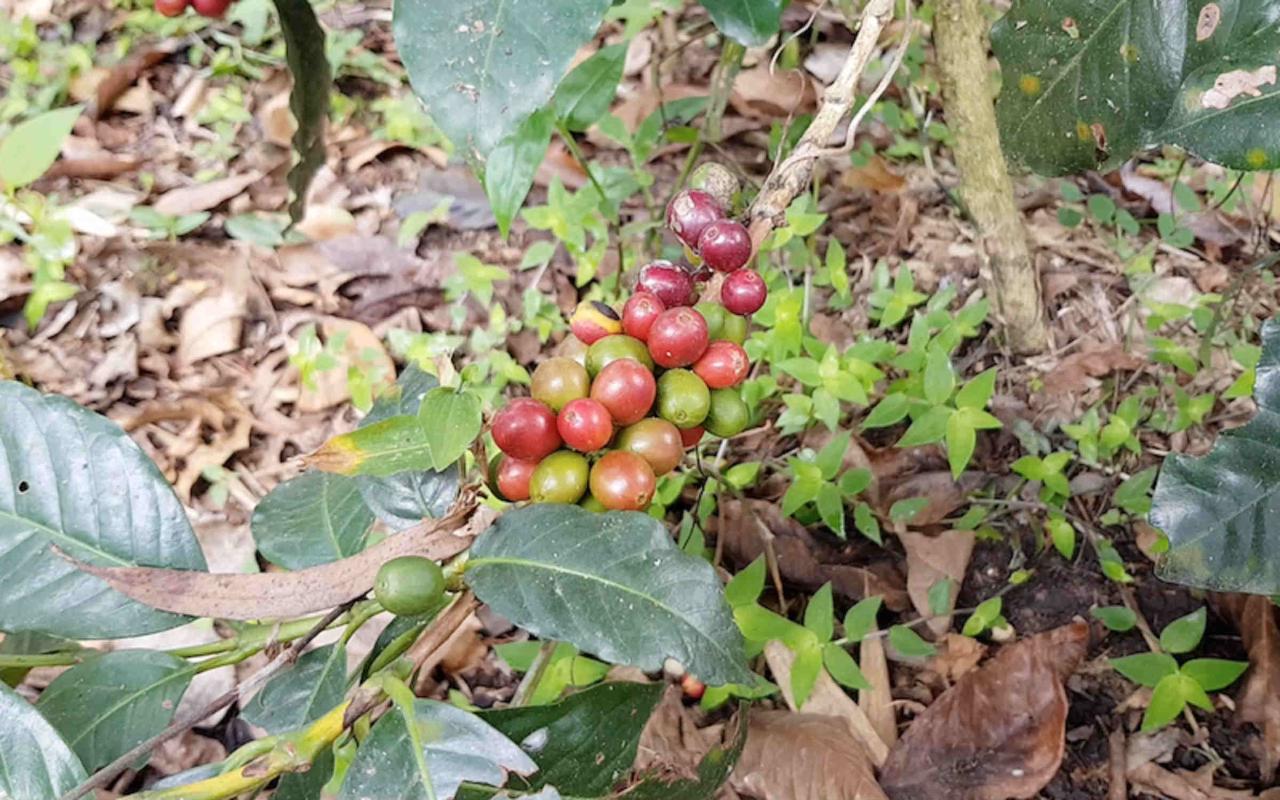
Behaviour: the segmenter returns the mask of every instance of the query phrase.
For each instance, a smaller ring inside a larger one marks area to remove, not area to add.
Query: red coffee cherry
[[[636,290],[650,293],[658,297],[667,308],[692,305],[696,299],[694,283],[689,273],[682,268],[665,261],[655,261],[641,268],[637,281]]]
[[[698,246],[699,238],[707,226],[724,217],[724,210],[710,194],[696,189],[687,189],[675,194],[666,211],[666,221],[668,226],[685,245],[695,250]]]
[[[700,426],[684,429],[679,429],[682,443],[685,448],[691,448],[698,444],[701,440],[705,433],[705,429]]]
[[[497,488],[502,497],[511,502],[517,502],[528,500],[530,495],[530,479],[534,470],[537,466],[537,462],[520,460],[505,455],[501,457],[497,469],[496,480]]]
[[[680,307],[666,310],[654,322],[649,333],[648,345],[650,353],[657,365],[667,368],[683,367],[693,364],[707,349],[709,336],[706,320],[694,308]]]
[[[693,371],[712,389],[730,388],[737,385],[745,379],[750,369],[750,362],[746,352],[741,346],[729,341],[720,340],[711,342],[704,353],[692,367]]]
[[[589,453],[601,449],[607,445],[613,434],[613,421],[606,407],[598,401],[588,398],[580,398],[567,403],[557,417],[557,429],[561,438],[568,447],[583,453]]]
[[[210,18],[221,18],[225,13],[231,4],[232,0],[191,0],[191,5],[198,14]]]
[[[155,0],[154,6],[157,12],[167,17],[176,17],[184,13],[188,5],[188,0]]]
[[[712,223],[705,228],[699,239],[699,250],[704,263],[716,271],[728,273],[743,267],[751,257],[752,244],[749,232],[746,227],[735,221],[723,219]]]
[[[498,447],[507,455],[517,459],[536,462],[558,449],[561,441],[557,431],[555,414],[545,404],[530,398],[516,398],[494,416],[491,427],[493,437]]]
[[[606,509],[639,511],[647,508],[653,496],[656,486],[655,476],[647,461],[634,453],[622,451],[612,451],[602,456],[591,469],[589,483],[591,495],[601,502]]]
[[[665,304],[654,294],[642,291],[634,294],[629,298],[624,306],[622,314],[623,332],[641,341],[647,341],[648,334],[653,322],[666,308]]]
[[[630,425],[644,418],[652,407],[656,397],[656,381],[651,371],[638,361],[627,358],[613,361],[600,370],[591,387],[591,398],[599,402],[607,409],[615,424],[622,426]]]
[[[684,453],[681,431],[668,421],[657,418],[645,418],[624,429],[619,433],[615,446],[617,450],[635,453],[646,460],[655,474],[661,476],[675,469],[682,460]]]
[[[725,308],[732,313],[741,316],[747,316],[759,310],[765,303],[768,293],[767,287],[763,280],[755,271],[740,269],[729,274],[722,285],[721,300]]]

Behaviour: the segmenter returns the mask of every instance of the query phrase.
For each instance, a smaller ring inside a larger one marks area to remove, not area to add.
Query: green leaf
[[[412,702],[412,720],[406,720],[404,712],[398,706],[381,717],[361,744],[340,791],[338,800],[358,800],[371,797],[419,800],[452,798],[464,781],[494,786],[502,786],[509,771],[528,776],[538,767],[519,747],[477,716],[447,704],[418,698]]]
[[[909,522],[928,505],[928,499],[924,497],[911,497],[895,501],[889,511],[890,519],[896,522]]]
[[[985,409],[994,393],[997,372],[996,368],[990,368],[964,384],[956,394],[955,404],[958,409]]]
[[[791,667],[791,690],[797,707],[804,707],[822,670],[824,661],[822,644],[814,637],[809,636],[792,649],[795,657]]]
[[[314,468],[339,475],[384,477],[407,471],[424,471],[433,466],[432,448],[427,439],[426,427],[416,415],[401,415],[388,418],[359,428],[352,432],[333,437],[308,459],[308,464]]]
[[[721,32],[743,46],[754,47],[762,45],[779,30],[782,0],[701,0],[701,4],[706,9]]]
[[[883,544],[881,534],[879,522],[869,504],[860,501],[854,508],[854,518],[856,529],[865,536],[878,544]]]
[[[847,611],[843,621],[844,637],[853,643],[858,643],[869,633],[877,628],[876,617],[882,603],[882,599],[879,595],[864,598]]]
[[[735,608],[755,603],[763,591],[767,569],[766,558],[762,555],[756,559],[734,576],[725,587],[725,596],[731,607]]]
[[[980,603],[964,625],[962,632],[964,636],[977,636],[992,626],[999,617],[1002,609],[1002,599],[999,595]]]
[[[1045,527],[1055,548],[1063,558],[1070,560],[1074,557],[1077,539],[1075,530],[1069,521],[1060,516],[1051,516],[1045,523]]]
[[[806,386],[815,387],[822,385],[823,381],[820,371],[819,363],[814,359],[806,357],[797,357],[783,360],[776,364],[777,368]]]
[[[841,491],[835,484],[825,482],[820,485],[816,501],[816,507],[823,522],[840,540],[845,538],[845,524],[844,503]]]
[[[470,446],[479,434],[483,425],[480,398],[468,391],[458,391],[442,387],[438,387],[428,392],[421,404],[418,417],[425,431],[433,468],[439,472],[455,463]]]
[[[313,471],[308,471],[275,487],[256,507],[251,520],[252,533],[259,551],[271,562],[292,571],[345,558],[362,551],[375,516],[364,503],[356,480],[344,476]]]
[[[1123,633],[1133,629],[1136,624],[1136,616],[1134,612],[1124,606],[1095,607],[1089,613],[1110,630]]]
[[[554,647],[545,669],[535,689],[527,700],[530,705],[542,705],[556,701],[567,688],[585,686],[598,682],[606,676],[609,670],[609,665],[579,654],[578,650],[570,644],[560,642]],[[495,646],[498,655],[515,670],[528,673],[540,653],[542,642],[526,641],[501,644]]]
[[[467,566],[466,579],[478,597],[502,615],[541,638],[564,640],[609,662],[630,664],[655,672],[669,656],[707,684],[750,683],[753,674],[746,668],[744,644],[714,571],[706,561],[677,550],[663,524],[640,512],[617,512],[596,514],[575,506],[539,504],[506,513],[475,541]]]
[[[270,734],[278,734],[301,727],[317,719],[340,703],[346,690],[347,653],[345,647],[334,643],[307,652],[289,669],[272,677],[263,688],[244,705],[241,716],[252,724],[265,729]]]
[[[184,660],[162,652],[142,650],[123,650],[103,654],[63,672],[41,694],[37,707],[89,770],[96,770],[122,755],[134,746],[160,732],[171,722],[179,701],[195,674],[195,668]]]
[[[958,411],[947,418],[945,440],[949,465],[953,477],[958,479],[969,464],[976,446],[976,433],[963,411]]]
[[[623,70],[627,48],[627,44],[616,44],[602,48],[577,66],[562,80],[552,99],[550,107],[557,120],[572,131],[585,131],[608,111],[614,99]]]
[[[1118,165],[1142,147],[1175,143],[1201,157],[1237,169],[1275,169],[1280,151],[1271,124],[1280,106],[1280,89],[1274,76],[1274,52],[1280,40],[1274,25],[1275,3],[1263,2],[1221,8],[1221,21],[1202,31],[1198,19],[1205,2],[1168,7],[1145,0],[1065,0],[1020,0],[992,30],[992,44],[1005,70],[998,110],[1002,141],[1012,157],[1045,174],[1062,174]]]
[[[948,613],[952,606],[952,590],[955,585],[953,580],[947,576],[931,584],[928,590],[927,595],[928,606],[931,614],[938,616]]]
[[[1189,652],[1198,646],[1203,636],[1206,627],[1207,617],[1207,610],[1203,607],[1172,622],[1161,631],[1160,638],[1161,647],[1168,652],[1176,654]]]
[[[889,645],[901,655],[908,658],[921,658],[933,655],[936,651],[935,646],[924,640],[910,628],[903,625],[894,625],[889,630],[888,639]]]
[[[554,127],[551,114],[544,110],[538,110],[528,116],[514,132],[500,142],[489,154],[483,173],[485,191],[502,236],[507,237],[511,222],[519,211],[533,184],[535,175],[545,156]]]
[[[72,106],[42,113],[15,126],[0,143],[0,185],[11,191],[21,188],[33,182],[46,172],[58,157],[61,147],[83,110],[83,106]]]
[[[804,622],[804,627],[813,633],[821,643],[830,641],[834,632],[834,609],[832,588],[831,584],[827,583],[814,593],[805,609]]]
[[[565,793],[585,797],[603,796],[620,779],[625,777],[633,764],[641,732],[662,694],[663,684],[607,683],[574,694],[562,701],[548,705],[519,707],[480,712],[477,716],[514,742],[546,742],[541,746],[529,750],[540,771],[530,779],[530,789],[552,786]]]
[[[1130,514],[1143,515],[1151,510],[1150,492],[1157,476],[1157,468],[1153,466],[1137,473],[1128,478],[1117,487],[1112,499],[1113,504]]]
[[[824,480],[833,480],[840,468],[851,441],[851,432],[845,431],[835,435],[819,452],[814,463],[820,468],[821,476]]]
[[[1182,665],[1181,672],[1196,681],[1199,686],[1205,691],[1217,691],[1233,684],[1249,667],[1249,662],[1210,658],[1203,658],[1190,660]]]
[[[57,732],[34,707],[6,685],[0,684],[0,751],[4,757],[0,764],[0,796],[17,800],[56,800],[88,779],[84,768]]]
[[[831,677],[838,683],[846,688],[858,690],[871,690],[871,685],[861,671],[859,666],[849,653],[840,646],[834,643],[827,643],[822,649],[823,663]]]
[[[307,190],[314,175],[325,163],[324,133],[329,107],[329,95],[332,79],[332,68],[327,59],[325,34],[318,22],[310,0],[274,0],[279,17],[286,48],[286,59],[293,81],[290,97],[290,110],[298,125],[292,139],[293,148],[300,160],[290,170],[287,181],[293,194],[289,209],[292,221],[300,221],[304,215]]]
[[[733,611],[735,622],[745,637],[754,642],[780,641],[793,645],[813,635],[803,627],[782,616],[755,604],[734,607]]]
[[[102,566],[151,566],[204,571],[205,562],[182,506],[161,473],[139,447],[114,423],[60,396],[44,395],[13,381],[0,381],[0,576],[0,631],[36,630],[73,639],[128,637],[168,629],[185,622],[185,617],[157,611],[128,599],[52,552],[55,546],[76,559]]]
[[[856,468],[847,471],[841,475],[839,483],[840,492],[847,498],[854,497],[867,489],[871,485],[872,477],[870,470],[863,468]]]
[[[905,418],[909,412],[911,404],[910,398],[906,395],[901,393],[886,394],[864,419],[862,429],[870,429],[890,426],[896,424]]]
[[[1186,704],[1183,683],[1187,679],[1175,672],[1161,679],[1154,687],[1149,704],[1144,714],[1141,730],[1147,732],[1159,729],[1173,720],[1181,713]]]
[[[955,413],[953,409],[945,406],[938,406],[931,408],[913,422],[897,443],[897,447],[912,447],[941,441],[946,436],[947,428],[951,416]]]
[[[1149,653],[1109,659],[1112,667],[1123,676],[1140,685],[1154,687],[1163,679],[1176,673],[1178,669],[1177,662],[1170,656],[1164,653]]]
[[[933,346],[928,349],[923,379],[923,388],[925,399],[932,405],[937,406],[949,400],[955,387],[955,375],[948,353],[939,346]]]
[[[611,0],[465,0],[443,3],[432,0],[399,0],[394,7],[393,25],[397,47],[415,93],[421,98],[433,120],[469,161],[483,161],[498,143],[514,132],[528,115],[547,103],[577,50],[595,34]]]

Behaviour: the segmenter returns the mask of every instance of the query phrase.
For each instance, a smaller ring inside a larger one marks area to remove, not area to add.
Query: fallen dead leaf
[[[296,230],[313,242],[333,240],[339,237],[357,235],[356,221],[353,215],[345,209],[330,205],[313,203],[308,205],[303,219],[295,226]]]
[[[1170,182],[1142,175],[1130,164],[1126,164],[1120,171],[1121,182],[1126,190],[1148,201],[1153,210],[1160,214],[1177,214],[1179,224],[1183,225],[1201,240],[1222,246],[1227,246],[1240,242],[1247,233],[1244,229],[1238,230],[1229,223],[1224,215],[1217,211],[1209,210],[1187,212],[1178,209]]]
[[[681,782],[696,782],[712,759],[719,758],[722,765],[727,753],[745,742],[748,714],[738,714],[725,724],[699,728],[693,710],[683,704],[681,688],[670,684],[659,703],[647,721],[639,739],[632,777],[633,784],[641,782],[649,785],[648,796],[660,796],[653,793],[654,784],[671,784],[669,797],[708,797],[707,787],[702,787],[698,793],[689,793],[690,784]],[[627,789],[617,796],[627,796]]]
[[[1131,349],[1119,342],[1101,343],[1091,341],[1082,345],[1079,350],[1060,361],[1044,378],[1044,394],[1059,396],[1082,391],[1086,387],[1089,378],[1102,378],[1117,370],[1134,370],[1144,365],[1145,361],[1134,354]]]
[[[796,656],[781,642],[773,641],[766,644],[764,652],[769,667],[789,708],[793,711],[837,718],[843,721],[849,733],[857,740],[876,766],[882,765],[888,756],[889,746],[880,736],[863,711],[825,671],[820,671],[810,694],[803,706],[798,706],[791,685],[791,671]]]
[[[757,711],[751,715],[744,750],[729,780],[730,787],[743,796],[763,800],[888,800],[875,779],[872,766],[864,749],[849,733],[841,720],[835,717],[779,711]]]
[[[291,139],[297,128],[297,124],[289,107],[290,90],[285,90],[271,97],[260,106],[257,113],[258,121],[266,140],[281,147],[291,147]]]
[[[1034,797],[1056,772],[1064,754],[1067,699],[1063,683],[1084,658],[1088,641],[1088,625],[1073,623],[1005,647],[978,670],[968,674],[917,717],[891,752],[881,774],[882,786],[893,800],[1000,800]]]
[[[247,312],[247,296],[229,284],[221,292],[200,298],[183,313],[179,328],[179,344],[177,353],[178,361],[187,367],[205,359],[239,349],[244,317]]]
[[[263,176],[258,172],[250,172],[203,183],[173,189],[160,196],[154,204],[155,211],[165,215],[176,217],[212,209],[239,195],[249,186],[261,180]]]
[[[914,527],[935,525],[969,502],[970,495],[987,480],[987,475],[979,472],[966,472],[956,481],[949,470],[936,470],[912,475],[894,483],[883,480],[878,481],[881,493],[877,510],[883,518],[888,518],[891,507],[899,501],[914,498],[923,498],[928,502],[906,523]]]
[[[960,589],[974,546],[975,536],[972,531],[951,530],[935,536],[906,531],[897,534],[906,552],[907,570],[907,591],[917,612],[928,619],[927,626],[938,637],[950,630],[955,601]],[[945,614],[937,615],[930,605],[929,595],[934,586],[944,580],[949,580],[950,586]]]
[[[878,155],[870,157],[866,164],[848,168],[840,174],[840,185],[854,191],[864,191],[878,193],[892,193],[900,191],[906,184],[906,179],[891,170],[885,160]]]
[[[811,78],[800,70],[772,69],[767,62],[750,69],[742,70],[735,79],[729,102],[738,113],[744,116],[761,119],[773,119],[804,112],[815,105],[816,93]]]
[[[946,682],[954,683],[977,667],[987,649],[982,643],[971,637],[948,633],[937,644],[937,651],[926,666],[930,670],[936,673]]]
[[[219,762],[227,757],[227,749],[215,739],[200,735],[192,731],[187,731],[177,737],[165,741],[155,748],[147,765],[163,776],[170,776],[199,765]]]
[[[1239,720],[1257,725],[1262,734],[1262,751],[1259,755],[1262,782],[1267,785],[1275,779],[1280,759],[1280,625],[1277,621],[1277,611],[1270,598],[1256,595],[1227,594],[1214,596],[1215,603],[1238,627],[1251,664],[1236,700]]]
[[[882,596],[886,607],[897,612],[906,608],[908,600],[901,577],[893,563],[886,561],[865,565],[840,564],[841,549],[817,539],[802,525],[792,519],[783,517],[776,503],[759,499],[735,499],[724,501],[717,531],[723,537],[725,554],[735,563],[746,564],[763,555],[776,559],[778,570],[788,581],[811,591],[828,582],[832,583],[834,592],[844,599],[855,600],[874,595]]]
[[[110,112],[120,98],[139,78],[142,74],[168,57],[177,48],[172,43],[164,46],[143,49],[104,73],[94,88],[93,101],[85,111],[90,119],[98,120]]]
[[[881,637],[867,637],[859,644],[858,663],[871,688],[866,690],[859,690],[858,703],[880,739],[890,748],[899,740],[884,642]]]
[[[279,619],[308,615],[340,605],[367,594],[382,563],[403,555],[420,555],[436,561],[450,558],[466,549],[474,538],[495,520],[497,513],[486,507],[463,506],[442,518],[427,521],[388,538],[357,555],[336,562],[297,571],[248,574],[224,574],[142,567],[111,568],[88,565],[57,551],[78,568],[107,582],[116,591],[153,608],[191,616],[234,620]]]

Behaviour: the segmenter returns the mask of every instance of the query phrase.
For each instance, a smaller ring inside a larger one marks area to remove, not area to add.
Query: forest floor
[[[47,211],[69,210],[75,250],[66,270],[75,296],[51,304],[30,328],[22,315],[33,284],[23,244],[0,244],[0,372],[66,396],[117,421],[156,460],[189,510],[214,572],[259,568],[248,523],[259,498],[301,469],[299,458],[355,424],[370,393],[393,377],[398,363],[452,353],[454,366],[481,365],[498,393],[566,335],[561,317],[577,305],[584,266],[549,232],[518,218],[508,239],[499,236],[482,190],[418,108],[393,51],[388,2],[345,3],[323,13],[338,77],[326,159],[299,231],[284,234],[291,125],[279,37],[263,0],[242,0],[225,22],[165,21],[132,1],[10,0],[17,13],[0,22],[0,120],[70,101],[90,104],[53,171],[35,185]],[[1110,515],[1113,489],[1174,453],[1204,454],[1220,431],[1248,421],[1253,401],[1232,388],[1245,370],[1261,324],[1280,309],[1275,279],[1258,261],[1277,241],[1271,175],[1238,176],[1173,154],[1155,154],[1116,172],[1066,180],[1017,178],[1018,201],[1042,277],[1054,346],[1041,356],[1014,357],[987,328],[957,353],[962,379],[995,366],[1000,376],[991,409],[1005,427],[981,438],[969,472],[955,485],[937,448],[899,452],[883,429],[858,434],[845,463],[869,463],[885,501],[924,495],[930,504],[908,527],[932,536],[905,548],[908,530],[877,545],[852,530],[847,542],[779,514],[787,474],[777,470],[724,505],[707,536],[726,531],[719,564],[732,574],[760,551],[748,528],[775,543],[787,600],[794,603],[832,579],[840,612],[872,587],[903,622],[929,615],[938,577],[954,580],[958,611],[1000,594],[1005,625],[983,641],[959,636],[960,620],[927,633],[940,648],[932,657],[884,656],[862,705],[876,709],[886,742],[997,643],[1084,620],[1092,624],[1087,656],[1067,682],[1066,757],[1039,797],[1235,798],[1273,796],[1280,750],[1280,641],[1272,606],[1206,595],[1158,580],[1152,569],[1161,536],[1134,514]],[[833,239],[845,248],[852,303],[832,305],[818,275],[804,274],[809,328],[819,340],[848,346],[876,327],[867,298],[877,288],[876,267],[907,268],[925,296],[953,290],[957,309],[981,292],[973,236],[960,207],[924,26],[903,74],[871,115],[852,158],[822,164],[812,210],[826,219],[809,240],[820,255]],[[791,2],[784,15],[785,43],[777,50],[749,51],[732,90],[720,140],[703,151],[756,186],[767,174],[779,142],[793,141],[853,38],[836,12],[819,3]],[[700,8],[648,16],[626,2],[597,45],[632,35],[614,113],[631,131],[666,102],[705,95],[716,55]],[[1150,694],[1113,671],[1107,659],[1145,651],[1151,634],[1203,606],[1210,614],[1197,655],[1251,661],[1241,682],[1213,694],[1214,712],[1193,711],[1155,734],[1138,731]],[[1131,448],[1097,464],[1072,463],[1067,511],[1080,541],[1069,560],[1048,543],[1036,490],[1010,469],[1021,455],[1080,448],[1063,429],[1099,408],[1112,415],[1128,396],[1142,399]],[[689,155],[690,136],[665,134],[640,169],[612,140],[592,130],[580,143],[594,167],[648,173],[653,185],[628,197],[610,230],[629,244],[600,252],[597,277],[617,275],[620,255],[643,251]],[[481,707],[510,698],[516,677],[491,649],[513,631],[490,619],[437,668],[439,697],[454,689]],[[572,206],[573,193],[589,184],[585,168],[555,139],[528,202],[569,221],[599,212]],[[244,739],[233,717],[191,734],[152,761],[151,777],[212,761]],[[767,421],[728,445],[727,461],[785,458],[830,436],[818,425],[786,437]],[[1137,626],[1108,632],[1090,612],[1114,606],[1137,612]],[[1131,582],[1109,579],[1098,558],[1110,542]],[[979,487],[991,514],[958,525]],[[25,686],[37,693],[55,671],[35,670]],[[1161,230],[1156,219],[1173,208],[1177,230]],[[39,66],[19,76],[15,53]],[[689,489],[671,513],[697,502]]]

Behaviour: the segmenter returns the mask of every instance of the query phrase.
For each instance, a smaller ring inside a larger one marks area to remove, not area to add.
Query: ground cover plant
[[[1173,10],[1131,2],[520,0],[317,2],[306,0],[18,0],[0,41],[0,798],[773,798],[1272,797],[1280,788],[1280,532],[1280,326],[1274,270],[1278,4],[1200,2]]]

